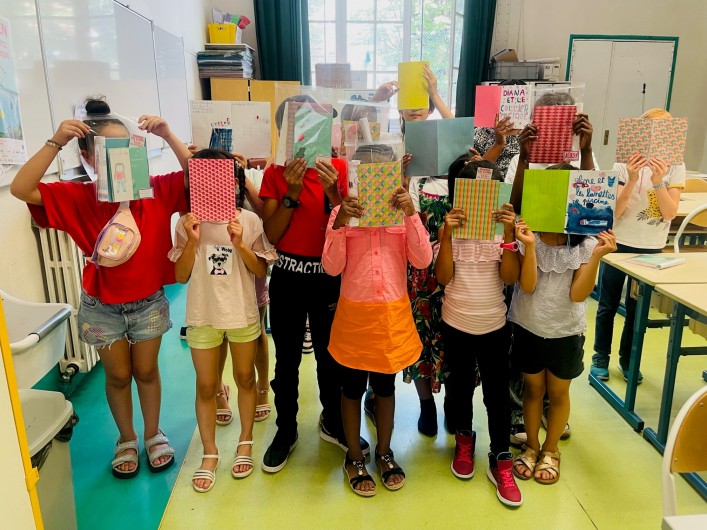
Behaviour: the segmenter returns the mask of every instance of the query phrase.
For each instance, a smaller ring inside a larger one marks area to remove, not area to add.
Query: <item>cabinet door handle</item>
[[[610,132],[608,129],[604,131],[604,136],[603,145],[608,145],[609,134]]]

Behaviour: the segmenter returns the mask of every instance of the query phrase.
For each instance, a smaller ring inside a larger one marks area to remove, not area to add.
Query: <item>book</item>
[[[616,161],[620,163],[627,163],[631,156],[637,153],[642,155],[646,158],[654,157],[663,159],[668,165],[677,165],[682,164],[686,141],[688,122],[687,118],[643,119],[621,118],[618,125],[616,155]]]
[[[405,169],[406,176],[434,176],[447,175],[450,164],[461,155],[469,154],[469,150],[474,144],[474,118],[465,117],[437,120],[417,121],[406,123],[405,130],[405,152],[413,154],[412,159]]]
[[[492,216],[492,211],[502,209],[503,204],[509,202],[512,188],[512,184],[490,180],[482,180],[476,179],[459,178],[455,180],[453,208],[462,208],[466,215],[464,223],[454,231],[454,237],[460,239],[493,240],[496,235],[503,235],[503,224],[495,221]]]
[[[231,159],[200,159],[190,158],[188,164],[190,189],[189,190],[191,210],[200,221],[213,222],[227,222],[235,218],[236,208],[236,196],[235,161]]]
[[[314,167],[317,158],[330,158],[332,147],[333,108],[332,104],[320,104],[307,101],[288,101],[285,107],[275,163],[282,166],[297,158],[304,158],[309,168]]]
[[[666,256],[662,256],[659,254],[644,254],[625,260],[626,262],[635,264],[660,270],[676,266],[687,262],[686,258],[678,258]]]
[[[530,97],[530,85],[502,85],[482,86],[476,86],[475,111],[474,118],[476,127],[495,127],[495,120],[497,115],[499,121],[507,117],[511,120],[515,129],[523,129],[530,121],[531,108]]]
[[[428,84],[426,80],[423,76],[424,66],[430,63],[424,61],[415,61],[411,62],[403,62],[398,64],[398,81],[399,85],[398,100],[398,110],[411,109],[427,109],[429,106],[429,99]]]
[[[154,194],[150,181],[147,148],[143,137],[137,135],[133,138],[108,138],[100,136],[94,136],[94,152],[96,163],[97,186],[98,200],[104,202],[122,202],[142,199],[153,198]]]
[[[530,142],[529,147],[529,163],[555,164],[579,159],[579,153],[572,150],[573,136],[572,125],[576,116],[576,105],[562,105],[560,106],[536,106],[533,110],[532,124],[537,125],[537,140]]]
[[[350,164],[355,169],[355,175],[351,175],[352,171],[349,172],[350,178],[353,177],[349,183],[350,193],[356,193],[364,211],[361,219],[352,219],[353,223],[349,223],[349,226],[372,227],[398,226],[403,224],[403,211],[393,207],[390,203],[395,191],[402,186],[402,167],[400,161],[395,162],[364,164]]]
[[[541,232],[564,233],[586,235],[595,235],[613,227],[614,213],[618,188],[618,172],[609,171],[525,170],[523,188],[522,216],[531,230]]]

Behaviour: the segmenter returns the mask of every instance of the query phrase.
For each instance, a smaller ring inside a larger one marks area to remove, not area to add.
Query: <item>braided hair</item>
[[[203,149],[194,153],[193,158],[198,159],[231,159],[234,163],[234,173],[237,179],[238,185],[236,200],[236,204],[237,208],[242,208],[245,200],[246,182],[245,170],[238,162],[234,155],[225,151],[216,149]]]

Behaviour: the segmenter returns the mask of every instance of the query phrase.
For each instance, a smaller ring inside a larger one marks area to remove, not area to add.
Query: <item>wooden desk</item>
[[[666,365],[657,431],[650,428],[646,428],[642,436],[662,453],[665,449],[669,428],[677,368],[680,357],[684,355],[707,355],[707,347],[681,347],[685,316],[707,324],[707,283],[698,284],[660,284],[656,285],[656,291],[673,300],[673,308],[670,320],[670,332],[666,360]],[[707,484],[696,472],[683,475],[686,480],[707,500]]]
[[[590,373],[589,382],[626,421],[638,432],[643,430],[644,422],[634,411],[644,336],[647,328],[649,307],[652,293],[657,284],[707,284],[707,253],[680,254],[679,257],[687,259],[687,263],[663,270],[659,270],[627,262],[627,260],[638,254],[613,253],[602,258],[603,262],[624,272],[638,284],[638,296],[625,398],[620,398],[603,382]],[[662,256],[675,257],[675,253],[663,253]]]

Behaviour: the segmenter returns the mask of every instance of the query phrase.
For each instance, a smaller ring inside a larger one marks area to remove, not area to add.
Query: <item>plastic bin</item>
[[[20,398],[33,467],[38,467],[39,475],[37,490],[45,530],[75,530],[77,526],[69,442],[74,426],[78,419],[73,412],[73,406],[61,393],[30,389],[19,389]]]
[[[237,26],[232,23],[225,23],[219,24],[212,23],[208,24],[209,38],[209,43],[230,44],[236,44],[236,38]]]
[[[492,61],[489,68],[489,80],[519,79],[524,80],[537,80],[542,78],[543,65],[536,62],[520,62]]]

